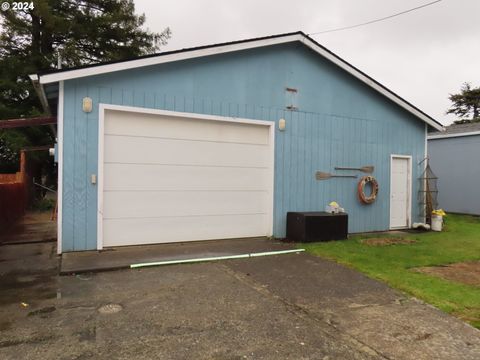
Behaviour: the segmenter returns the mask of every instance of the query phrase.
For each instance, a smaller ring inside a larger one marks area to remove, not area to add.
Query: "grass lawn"
[[[480,218],[471,216],[459,215],[448,215],[443,233],[429,232],[413,234],[371,234],[351,236],[348,240],[317,243],[301,244],[305,249],[312,254],[331,259],[356,269],[375,279],[381,280],[396,288],[425,301],[468,322],[474,326],[480,329],[480,287],[467,285],[416,272],[411,269],[418,267],[441,265],[467,261],[480,260]],[[368,238],[383,238],[386,237],[400,237],[417,241],[410,244],[399,244],[384,246],[368,246],[361,241]]]

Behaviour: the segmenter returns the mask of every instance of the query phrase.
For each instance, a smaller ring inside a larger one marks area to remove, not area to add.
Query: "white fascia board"
[[[429,141],[430,140],[441,139],[449,138],[462,137],[471,136],[480,135],[480,131],[476,131],[472,132],[456,133],[451,134],[435,135],[431,135],[427,137]]]
[[[302,37],[301,40],[305,45],[335,64],[369,86],[411,113],[415,116],[439,131],[443,131],[443,127],[400,98],[384,88],[370,78],[359,71],[350,65],[346,63],[328,51],[319,46],[307,37]]]
[[[57,136],[58,152],[57,156],[58,160],[57,183],[58,184],[57,189],[57,254],[62,254],[63,226],[63,176],[64,162],[63,156],[64,120],[64,84],[62,80],[59,84],[59,98],[58,103],[57,126]]]
[[[298,34],[294,35],[235,44],[232,44],[182,52],[166,55],[152,56],[152,57],[109,64],[101,65],[88,68],[79,69],[50,74],[40,75],[40,83],[44,84],[51,83],[63,80],[68,80],[83,77],[108,73],[136,68],[183,60],[243,50],[260,47],[286,43],[299,40],[303,37]]]

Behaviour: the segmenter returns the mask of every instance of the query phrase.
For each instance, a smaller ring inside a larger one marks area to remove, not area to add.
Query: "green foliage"
[[[0,12],[1,29],[0,36],[0,119],[23,117],[41,113],[41,108],[28,75],[40,71],[56,68],[58,55],[60,55],[63,67],[77,66],[104,61],[120,60],[154,52],[171,37],[171,33],[169,27],[159,34],[142,29],[145,21],[145,15],[136,15],[133,0],[36,0],[33,8],[19,11],[9,10]]]
[[[5,140],[0,137],[0,173],[14,173],[19,169],[17,169],[19,161],[19,155],[17,152],[13,151],[11,147]]]
[[[55,202],[56,203],[54,199],[48,198],[42,197],[44,198],[37,199],[32,205],[32,210],[39,211],[44,211],[53,210],[55,206]]]
[[[136,15],[133,0],[35,0],[33,9],[0,11],[0,119],[28,117],[42,114],[43,110],[28,75],[39,72],[56,68],[59,56],[63,67],[77,66],[106,61],[121,60],[141,55],[153,53],[170,38],[171,34],[169,27],[160,33],[154,33],[144,29],[145,15]],[[0,152],[0,167],[10,169],[13,165],[12,152],[17,153],[23,146],[52,144],[55,140],[51,127],[44,126],[33,128],[24,128],[0,132],[1,145]]]
[[[474,88],[473,89],[469,83],[464,83],[461,88],[460,93],[456,94],[450,94],[449,99],[452,103],[451,108],[445,113],[450,114],[454,114],[462,118],[454,123],[458,123],[475,122],[480,121],[480,87]]]
[[[351,237],[349,240],[309,244],[301,244],[311,253],[320,256],[329,258],[363,272],[373,278],[384,281],[394,287],[432,304],[467,321],[480,328],[480,288],[442,279],[413,271],[417,267],[442,265],[459,262],[480,260],[480,218],[470,216],[448,215],[446,219],[446,226],[443,232],[431,232],[405,235],[405,239],[415,239],[416,243],[376,247],[363,244],[362,240],[368,237],[399,236],[386,234],[360,235]]]

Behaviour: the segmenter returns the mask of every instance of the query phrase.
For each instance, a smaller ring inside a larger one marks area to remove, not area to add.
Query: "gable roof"
[[[102,63],[66,69],[56,70],[30,75],[31,80],[43,84],[56,83],[56,82],[125,70],[171,62],[255,48],[293,42],[300,42],[321,56],[338,66],[409,112],[435,129],[442,131],[443,127],[440,123],[401,97],[318,43],[303,32],[296,32],[244,40],[184,49],[143,56],[132,59]]]
[[[474,123],[453,124],[445,128],[445,131],[441,132],[437,131],[428,133],[428,139],[435,139],[456,137],[471,136],[476,135],[480,135],[480,122],[472,122]]]

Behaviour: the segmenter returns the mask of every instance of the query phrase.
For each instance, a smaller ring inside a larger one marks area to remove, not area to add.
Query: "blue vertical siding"
[[[90,183],[90,175],[97,173],[98,136],[98,103],[104,103],[274,121],[286,118],[286,131],[275,131],[274,236],[285,237],[285,220],[287,211],[323,210],[326,204],[334,200],[340,203],[350,214],[349,232],[384,230],[389,228],[390,154],[412,155],[413,171],[412,215],[415,221],[419,215],[416,197],[421,168],[418,164],[424,157],[425,128],[422,122],[354,78],[300,44],[289,44],[208,57],[89,77],[65,82],[64,144],[63,251],[94,249],[96,245],[97,187]],[[355,179],[339,178],[316,182],[314,175],[316,171],[334,172],[334,166],[361,166],[374,164],[380,190],[376,203],[368,206],[363,205],[357,200]],[[81,106],[83,96],[91,96],[95,105],[90,114],[82,113]],[[298,89],[297,95],[286,94],[286,86]],[[286,105],[298,106],[298,111],[286,111]]]
[[[480,164],[478,157],[480,150],[480,135],[470,135],[470,136],[430,139],[428,142],[428,151],[432,170],[438,178],[438,199],[439,207],[444,209],[448,212],[463,213],[476,215],[480,215],[480,192],[478,189],[478,181],[480,173]]]

